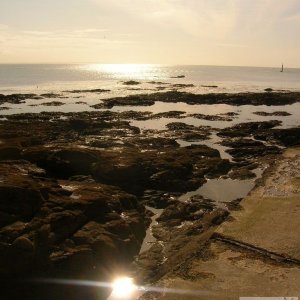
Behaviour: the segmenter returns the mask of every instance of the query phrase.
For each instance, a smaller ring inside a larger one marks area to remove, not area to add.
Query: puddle
[[[150,248],[155,241],[156,243],[156,238],[153,236],[152,231],[152,226],[156,225],[157,223],[157,219],[162,213],[164,209],[158,209],[147,206],[146,205],[146,209],[150,210],[154,214],[151,218],[152,221],[148,228],[146,232],[146,235],[144,239],[140,250],[140,254],[150,249]]]
[[[200,195],[204,197],[215,201],[220,203],[223,202],[228,202],[232,201],[236,199],[245,197],[254,186],[254,180],[233,180],[229,178],[227,179],[212,179],[208,180],[205,184],[195,191],[189,192],[178,199],[182,201],[187,201],[190,197],[196,195]]]
[[[252,170],[256,174],[256,178],[252,179],[242,180],[235,180],[228,178],[208,179],[206,183],[201,186],[201,187],[194,191],[189,192],[179,197],[179,200],[184,202],[189,200],[190,197],[197,195],[199,195],[212,200],[216,202],[217,205],[223,206],[222,203],[225,202],[230,202],[239,198],[243,198],[248,195],[248,193],[252,190],[255,185],[255,180],[262,177],[263,169],[258,169]]]

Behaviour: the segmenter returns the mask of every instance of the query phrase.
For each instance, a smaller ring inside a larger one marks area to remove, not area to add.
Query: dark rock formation
[[[123,84],[126,85],[139,85],[140,83],[140,82],[132,80],[128,81],[124,81]]]
[[[106,89],[86,89],[82,90],[74,90],[66,91],[64,92],[73,93],[77,93],[75,94],[80,93],[101,93],[110,92],[110,90]]]
[[[225,128],[221,130],[218,134],[219,136],[228,137],[247,137],[253,135],[254,135],[260,132],[264,132],[281,124],[281,121],[275,120],[270,120],[272,121],[256,122],[250,122],[238,124],[231,127]]]
[[[146,94],[136,95],[132,95],[124,97],[105,99],[105,107],[110,108],[114,106],[125,106],[129,105],[136,106],[151,106],[157,101],[172,103],[183,102],[191,105],[200,104],[226,104],[238,106],[245,105],[286,105],[296,103],[300,101],[300,93],[285,92],[285,93],[280,92],[264,93],[251,93],[229,94],[195,94],[184,92],[172,91],[161,93]]]
[[[54,101],[50,102],[45,102],[38,105],[45,106],[60,106],[65,105],[65,103],[58,101]]]
[[[283,111],[277,111],[268,113],[270,112],[257,111],[259,112],[254,112],[252,113],[257,115],[264,116],[290,116],[291,114],[287,112]]]
[[[238,124],[232,127],[222,129],[218,134],[219,136],[226,137],[236,137],[236,138],[253,136],[255,139],[264,141],[285,146],[296,146],[300,144],[300,127],[292,128],[274,128],[281,124],[281,121],[275,120],[271,121],[258,122],[254,122],[244,123]],[[263,147],[262,143],[258,141],[240,140],[230,140],[223,142],[224,145],[231,147],[232,144],[238,142],[235,148],[242,146],[241,143],[249,143],[256,147],[260,146]],[[259,153],[259,149],[257,147],[257,153]]]
[[[0,94],[0,104],[9,103],[13,104],[17,104],[24,103],[26,99],[32,99],[38,96],[35,94],[14,94],[6,95]]]
[[[272,131],[266,132],[259,132],[255,134],[255,138],[262,140],[264,140],[270,142],[274,142],[282,145],[286,147],[295,146],[299,146],[300,144],[300,127],[296,127],[298,128],[276,129],[278,128],[270,130]]]
[[[186,88],[191,87],[195,87],[195,85],[193,84],[172,84],[172,87],[175,89]]]
[[[213,115],[197,114],[190,114],[189,117],[211,121],[232,121],[232,118],[227,115]]]
[[[241,160],[241,159],[245,160],[249,160],[268,155],[277,154],[281,152],[279,148],[275,146],[268,146],[263,143],[259,141],[245,138],[235,138],[231,139],[228,139],[222,142],[222,145],[232,148],[225,151],[235,158],[233,159]]]
[[[185,78],[185,75],[178,75],[176,76],[172,76],[169,78]]]
[[[126,266],[138,252],[144,236],[148,222],[144,209],[134,196],[126,193],[115,187],[93,182],[75,181],[64,180],[60,181],[45,177],[45,172],[34,165],[24,161],[2,161],[0,165],[1,174],[0,193],[0,285],[1,279],[18,278],[63,278],[99,280],[109,280],[106,271],[110,269],[111,275]],[[2,290],[2,297],[11,296],[11,291]],[[40,299],[41,294],[31,293],[31,299]],[[49,289],[45,299],[52,299],[53,295]],[[79,299],[84,295],[80,293],[74,299]],[[66,299],[60,295],[57,299]],[[65,287],[60,288],[66,292]],[[16,280],[15,285],[20,285]]]
[[[180,124],[170,125],[170,129],[162,131],[160,136],[154,131],[142,131],[121,118],[152,118],[150,113],[127,112],[119,113],[105,111],[67,114],[61,113],[50,113],[15,115],[8,116],[6,121],[1,121],[0,132],[0,278],[4,280],[2,291],[10,299],[17,298],[22,294],[24,299],[96,299],[91,290],[44,284],[44,289],[40,284],[15,282],[15,278],[28,280],[34,277],[68,278],[98,280],[110,280],[114,273],[126,267],[139,251],[149,220],[142,204],[154,203],[158,206],[171,206],[180,193],[198,188],[205,180],[205,176],[217,176],[225,174],[230,170],[231,164],[226,160],[221,159],[218,151],[205,146],[197,146],[180,148],[174,139],[188,134],[209,134],[209,127],[203,128]],[[162,115],[167,116],[180,116],[181,112],[170,112]],[[13,294],[15,290],[5,287],[17,286],[20,292]],[[160,200],[159,194],[165,196]],[[180,128],[185,128],[182,133]]]

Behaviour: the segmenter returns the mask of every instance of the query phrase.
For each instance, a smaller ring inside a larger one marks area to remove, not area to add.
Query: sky
[[[295,0],[0,0],[0,63],[126,63],[169,64],[263,66],[277,66],[283,63],[289,67],[300,67],[300,0]]]

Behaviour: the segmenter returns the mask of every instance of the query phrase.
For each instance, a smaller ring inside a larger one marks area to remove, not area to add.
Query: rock
[[[165,112],[153,114],[150,118],[152,119],[163,118],[183,118],[182,114],[183,115],[186,113],[183,111],[168,111],[170,112]]]
[[[255,138],[267,141],[273,141],[278,143],[286,147],[300,145],[300,127],[295,127],[297,128],[277,129],[273,129],[268,132],[259,132],[255,134]]]
[[[0,143],[0,161],[3,160],[19,159],[21,156],[21,152],[22,148],[19,146],[1,145]]]
[[[97,157],[95,153],[89,150],[77,148],[70,148],[57,150],[53,150],[46,148],[40,147],[42,148],[34,148],[23,152],[23,157],[28,160],[32,162],[36,163],[41,167],[45,169],[49,172],[55,174],[59,178],[67,178],[71,176],[78,175],[86,175],[90,174],[91,167],[97,161]]]
[[[26,232],[26,223],[21,221],[16,221],[12,223],[10,223],[6,226],[5,226],[0,229],[0,233],[1,243],[7,244],[11,244],[15,239],[22,235]]]
[[[8,213],[1,211],[0,212],[0,228],[4,226],[12,223],[17,220],[18,217],[16,215]]]
[[[69,237],[85,224],[87,220],[87,217],[80,211],[73,211],[63,210],[65,211],[50,213],[48,216],[50,227],[51,232],[54,234],[53,239],[53,243],[57,243]]]
[[[95,280],[104,269],[112,267],[116,269],[129,263],[138,252],[149,221],[144,209],[133,195],[128,194],[118,188],[93,182],[83,181],[56,180],[38,176],[33,171],[33,165],[25,161],[7,161],[0,164],[1,177],[0,196],[0,213],[1,217],[0,240],[0,277],[19,276],[27,278],[40,275],[53,277],[62,276],[66,278],[79,278],[83,275],[87,278]]]
[[[11,215],[13,220],[15,216],[26,219],[30,218],[40,209],[42,205],[45,200],[43,195],[44,193],[43,186],[38,184],[32,180],[29,175],[31,171],[30,169],[26,171],[26,167],[29,165],[22,165],[22,168],[17,165],[12,165],[8,162],[6,163],[1,163],[0,166],[1,181],[0,182],[0,212]]]
[[[154,105],[155,101],[151,99],[146,99],[136,95],[130,95],[132,96],[125,97],[121,97],[106,99],[103,100],[103,102],[100,107],[96,104],[97,105],[93,105],[90,107],[99,108],[107,108],[109,109],[115,106],[150,106]]]
[[[287,105],[299,102],[300,100],[300,93],[294,92],[285,92],[249,93],[227,94],[221,93],[201,94],[197,94],[175,91],[167,91],[165,92],[160,92],[149,94],[132,95],[123,97],[105,99],[105,104],[106,108],[111,108],[116,105],[121,106],[129,106],[127,105],[138,106],[152,105],[157,101],[169,103],[173,103],[182,102],[190,105],[205,104],[225,104],[237,106],[246,105],[272,105],[276,106],[281,105]]]
[[[26,237],[23,236],[16,238],[14,242],[12,244],[12,248],[17,251],[24,252],[28,252],[33,253],[34,251],[34,244]]]
[[[140,137],[135,137],[127,139],[126,146],[137,147],[139,147],[144,150],[147,149],[153,149],[151,150],[159,149],[179,147],[178,143],[174,139],[159,137],[152,138],[150,137],[144,137],[138,136]]]
[[[145,205],[159,209],[166,208],[168,205],[173,204],[174,200],[178,198],[181,194],[180,192],[170,192],[155,190],[146,190],[141,200]]]
[[[26,99],[32,99],[38,95],[32,94],[14,94],[6,95],[0,94],[0,104],[9,103],[13,104],[17,104],[24,103]]]
[[[123,189],[134,194],[141,195],[145,189],[153,188],[168,191],[184,191],[192,189],[203,182],[203,178],[204,174],[194,173],[194,165],[202,160],[206,165],[206,170],[210,169],[213,173],[218,161],[222,161],[219,156],[219,152],[206,146],[201,145],[192,147],[181,148],[176,150],[167,148],[159,154],[155,151],[140,152],[135,149],[124,149],[116,153],[108,151],[105,152],[105,159],[106,163],[99,162],[94,165],[92,174],[95,179],[105,183],[119,186]],[[199,177],[194,175],[199,174]]]
[[[195,127],[196,126],[185,124],[187,123],[179,122],[171,122],[173,123],[169,123],[165,126],[170,130],[179,130],[194,129]]]
[[[44,98],[61,98],[62,96],[62,94],[52,93],[46,93],[39,95]]]
[[[195,87],[195,85],[193,84],[172,84],[172,87],[176,89],[178,88],[182,88]]]
[[[73,93],[101,93],[110,92],[110,90],[106,89],[86,89],[84,90],[74,90],[66,91],[64,92]]]
[[[212,115],[196,114],[190,114],[189,116],[194,118],[206,120],[211,121],[232,121],[232,118],[228,117],[229,116],[216,115]]]
[[[281,151],[278,147],[274,146],[267,146],[263,143],[259,141],[248,139],[234,138],[236,139],[229,139],[222,142],[222,146],[223,145],[227,147],[231,147],[233,149],[229,149],[225,151],[229,153],[229,154],[233,156],[235,160],[240,159],[246,160],[261,157],[268,155],[270,155],[279,154]]]
[[[272,121],[254,122],[250,122],[238,124],[231,127],[225,128],[221,130],[218,134],[219,136],[230,137],[245,137],[269,130],[270,129],[280,125],[282,121],[274,120],[270,120]]]
[[[151,81],[146,83],[153,84],[163,85],[167,85],[170,83],[158,81]]]
[[[10,214],[17,215],[26,219],[34,215],[41,206],[44,200],[39,190],[31,187],[7,186],[0,184],[0,211]]]
[[[185,78],[185,75],[176,75],[178,76],[173,76],[169,78]]]
[[[252,113],[257,115],[264,116],[290,116],[291,114],[287,112],[283,111],[268,112],[260,111],[256,111],[258,112],[254,112]]]
[[[89,127],[89,122],[87,120],[83,119],[71,119],[70,118],[69,123],[71,127],[72,128],[76,130],[81,130],[85,129]]]
[[[256,178],[256,175],[247,168],[241,168],[237,169],[233,169],[229,174],[229,177],[232,179],[244,180],[254,178]]]
[[[126,85],[138,85],[141,83],[133,80],[129,80],[131,81],[124,81],[123,84]]]
[[[271,88],[267,88],[265,89],[264,90],[264,91],[269,92],[273,92],[273,89]]]
[[[45,102],[38,105],[45,106],[60,106],[65,105],[65,103],[58,101],[54,101],[50,102]]]
[[[73,176],[72,176],[68,179],[71,181],[75,181],[84,182],[91,183],[95,182],[91,175],[86,176],[84,175],[75,175]]]

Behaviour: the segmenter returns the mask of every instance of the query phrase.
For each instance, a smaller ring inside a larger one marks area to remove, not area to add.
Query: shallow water
[[[164,87],[168,90],[173,90],[172,84],[194,84],[194,87],[184,88],[178,90],[196,93],[202,93],[263,92],[265,88],[270,87],[274,89],[295,90],[300,90],[300,69],[287,69],[281,74],[277,68],[225,67],[215,66],[178,66],[156,65],[101,65],[97,64],[81,65],[60,65],[0,65],[0,93],[4,94],[19,93],[34,93],[39,95],[43,93],[60,93],[65,99],[60,98],[42,99],[38,100],[30,99],[21,104],[4,104],[0,107],[6,107],[10,109],[0,111],[0,115],[5,115],[17,113],[64,112],[96,111],[90,106],[98,103],[107,98],[137,94],[158,92],[157,88]],[[171,110],[186,111],[186,117],[183,121],[191,125],[200,126],[206,125],[217,128],[224,128],[241,122],[277,119],[283,121],[283,127],[300,126],[300,103],[284,106],[233,106],[224,104],[212,105],[190,105],[183,103],[165,103],[157,101],[153,106],[139,107],[125,106],[112,108],[112,111],[120,112],[129,110],[142,111],[149,111],[153,113],[166,112]],[[196,113],[213,115],[234,112],[239,114],[231,121],[213,121],[201,120],[189,117],[187,115]],[[133,121],[133,125],[145,128],[156,129],[161,129],[169,122],[174,120],[162,118],[158,120]],[[289,112],[292,116],[282,117],[262,116],[254,115],[253,112],[258,111],[274,112],[282,110]],[[87,90],[96,88],[106,89],[110,92],[98,93],[71,93],[67,91],[75,90]],[[57,106],[44,106],[43,103],[54,101],[61,101],[65,105]],[[141,84],[130,86],[122,84],[127,80],[136,80]],[[185,75],[185,78],[171,78],[179,75]],[[207,87],[213,85],[219,86],[217,88]]]
[[[140,251],[140,253],[142,253],[150,249],[153,244],[156,240],[152,233],[152,226],[156,225],[157,223],[157,218],[162,214],[164,209],[157,209],[152,207],[146,206],[146,209],[152,212],[153,214],[153,216],[151,218],[151,223],[148,228],[146,232],[146,235],[143,241]]]
[[[263,169],[256,169],[252,171],[256,174],[256,179],[238,180],[234,180],[230,178],[225,178],[207,179],[207,182],[202,185],[201,187],[194,191],[189,192],[181,196],[179,200],[184,202],[189,200],[191,196],[199,195],[205,198],[213,200],[217,206],[224,206],[223,203],[230,202],[237,199],[242,198],[248,195],[248,193],[252,190],[255,185],[255,180],[262,177]]]
[[[175,83],[192,83],[196,85],[191,91],[200,93],[221,92],[260,91],[267,87],[278,89],[289,89],[291,90],[300,89],[300,69],[292,69],[286,68],[284,73],[279,72],[279,68],[236,67],[214,66],[169,65],[126,65],[122,64],[118,65],[100,64],[73,64],[15,65],[0,65],[0,89],[9,93],[20,88],[23,90],[32,91],[37,89],[45,91],[58,90],[64,90],[72,86],[89,88],[100,87],[114,87],[122,80],[138,80],[144,82],[142,88],[150,88],[147,82],[152,80]],[[185,78],[170,78],[185,74]],[[216,88],[206,86],[219,86]]]
[[[115,107],[112,111],[119,111],[119,112],[131,110],[140,111],[149,111],[154,113],[161,112],[167,112],[171,110],[184,111],[188,114],[198,114],[212,115],[223,114],[231,112],[237,113],[237,115],[232,117],[232,121],[214,121],[199,119],[191,117],[186,117],[179,119],[165,118],[161,118],[154,121],[152,120],[138,121],[136,120],[132,121],[132,125],[145,129],[154,129],[161,130],[166,129],[166,124],[173,122],[182,122],[196,126],[210,126],[214,128],[219,128],[219,129],[232,126],[236,124],[248,122],[256,122],[274,120],[278,120],[282,121],[282,127],[285,128],[300,126],[300,103],[296,103],[291,105],[279,106],[268,106],[264,105],[256,106],[249,105],[239,106],[233,106],[224,104],[202,105],[190,105],[183,103],[164,103],[164,105],[157,101],[155,105],[147,107]],[[284,111],[290,113],[290,116],[260,116],[253,113],[258,111],[271,113],[277,111]]]

